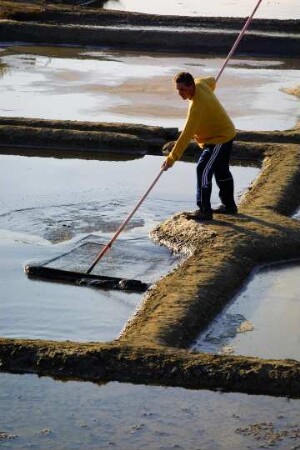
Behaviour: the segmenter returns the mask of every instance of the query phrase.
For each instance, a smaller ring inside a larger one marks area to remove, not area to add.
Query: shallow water
[[[210,325],[201,335],[193,347],[196,350],[212,353],[234,354],[276,359],[295,359],[300,361],[300,299],[299,295],[300,289],[300,264],[277,266],[262,270],[254,274],[246,285],[225,309]]]
[[[188,104],[180,99],[174,89],[172,81],[174,74],[183,70],[192,72],[196,76],[216,76],[225,58],[218,57],[175,55],[102,50],[104,49],[13,45],[9,47],[0,47],[0,68],[2,66],[2,77],[0,71],[0,114],[4,116],[15,116],[74,120],[128,122],[182,128]],[[294,126],[299,115],[299,99],[282,91],[285,88],[293,88],[299,84],[300,72],[300,59],[287,60],[258,58],[234,58],[224,72],[218,86],[217,94],[232,117],[237,129],[264,130],[285,129]]]
[[[100,386],[87,382],[62,382],[30,375],[14,375],[1,373],[0,378],[0,403],[1,431],[6,433],[6,438],[1,439],[1,447],[9,449],[25,449],[34,448],[52,450],[73,450],[77,449],[94,450],[114,448],[119,449],[147,449],[230,450],[273,448],[284,450],[296,449],[300,444],[299,409],[300,401],[262,396],[252,396],[228,393],[224,394],[206,391],[194,391],[177,388],[154,387],[141,385],[110,383]]]
[[[0,288],[1,292],[0,315],[0,334],[5,337],[12,338],[24,338],[81,341],[110,341],[118,336],[123,326],[130,316],[139,300],[140,296],[136,294],[123,294],[118,292],[102,291],[87,288],[33,280],[29,280],[23,272],[24,263],[33,258],[39,260],[48,258],[53,253],[52,248],[37,245],[26,241],[26,237],[18,238],[14,237],[4,242],[0,241],[0,261],[1,273]]]
[[[164,0],[163,2],[159,0],[153,0],[150,2],[138,0],[110,0],[104,6],[105,9],[112,9],[164,15],[195,16],[236,17],[248,17],[252,12],[257,3],[257,0],[211,0],[207,2],[196,0]],[[261,3],[255,15],[258,18],[268,18],[289,19],[300,18],[299,4],[298,0],[271,0]]]
[[[159,172],[162,158],[150,156],[130,161],[86,160],[28,157],[0,155],[0,266],[1,270],[0,287],[1,296],[0,309],[0,335],[8,337],[39,338],[62,340],[67,339],[81,341],[108,341],[116,338],[140,301],[141,295],[108,291],[29,280],[23,272],[24,264],[39,264],[71,251],[70,256],[52,262],[52,266],[85,272],[102,246],[106,244]],[[179,162],[172,170],[164,174],[112,248],[111,252],[105,256],[93,272],[107,275],[138,279],[151,284],[174,267],[178,260],[165,248],[153,244],[148,235],[151,228],[174,213],[194,208],[194,198],[195,168],[193,164]],[[236,180],[237,196],[245,189],[258,174],[259,169],[236,167],[232,169]],[[213,203],[218,204],[216,189],[213,194]],[[82,250],[76,253],[72,251],[78,247]]]
[[[18,232],[23,232],[56,242],[55,231],[52,237],[47,228],[55,225],[56,229],[70,228],[69,235],[61,236],[60,241],[91,232],[96,232],[109,235],[120,224],[147,189],[159,172],[163,157],[149,156],[128,162],[120,161],[110,161],[92,160],[45,158],[8,155],[1,155],[0,200],[0,228]],[[157,223],[175,212],[195,207],[194,197],[195,185],[195,165],[191,163],[178,162],[172,169],[164,173],[136,215],[129,224],[129,228],[135,228],[144,234]],[[236,200],[259,173],[259,168],[251,167],[233,166],[232,170],[236,185]],[[218,203],[217,190],[214,185],[212,204]]]

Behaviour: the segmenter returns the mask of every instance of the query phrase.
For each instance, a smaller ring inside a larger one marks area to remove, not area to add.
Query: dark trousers
[[[233,140],[226,143],[207,145],[203,150],[197,164],[197,188],[196,199],[199,209],[203,212],[211,212],[211,205],[210,201],[212,188],[212,176],[214,175],[217,184],[219,188],[219,196],[222,203],[228,208],[235,207],[234,194],[234,184],[232,175],[229,169],[229,163]]]

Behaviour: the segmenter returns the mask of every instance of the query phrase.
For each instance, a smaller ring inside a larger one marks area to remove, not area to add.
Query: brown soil
[[[295,96],[300,98],[300,85],[290,88],[283,88],[282,91],[287,93],[291,95],[295,95]]]
[[[171,386],[177,386],[194,389],[205,389],[246,392],[253,394],[264,394],[280,396],[299,397],[300,389],[300,363],[288,360],[281,361],[252,358],[199,354],[186,351],[160,347],[134,346],[116,343],[108,344],[79,344],[68,342],[57,343],[46,341],[40,341],[0,339],[0,355],[2,370],[17,373],[36,373],[40,375],[49,375],[53,377],[85,380],[100,382],[113,380],[125,382]]]
[[[167,140],[175,138],[178,133],[178,129],[164,129],[160,127],[155,127],[139,125],[106,123],[93,123],[15,118],[8,118],[2,117],[0,120],[0,147],[19,147],[25,152],[28,147],[31,149],[36,148],[40,149],[69,150],[76,151],[84,156],[88,156],[92,153],[101,153],[105,152],[116,153],[124,153],[137,155],[143,155],[147,153],[161,154],[161,147]]]
[[[100,153],[102,154],[106,152],[131,155],[138,157],[147,154],[158,155],[167,154],[172,147],[179,134],[178,128],[166,128],[155,126],[148,126],[140,124],[87,122],[22,118],[0,117],[0,153],[7,153],[28,154],[28,149],[43,150],[43,154],[48,156],[51,149],[57,157],[60,154],[65,157],[67,152],[77,151],[78,157],[92,157]],[[262,161],[264,157],[272,154],[285,143],[300,143],[300,135],[298,127],[284,132],[252,132],[238,131],[233,153],[233,158],[241,161],[245,160],[256,162]],[[196,158],[199,154],[199,147],[195,142],[191,142],[183,156],[183,160],[190,160]]]

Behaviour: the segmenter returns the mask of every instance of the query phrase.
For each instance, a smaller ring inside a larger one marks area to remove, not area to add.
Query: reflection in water
[[[4,77],[4,75],[9,73],[9,67],[8,65],[3,63],[0,60],[0,78]]]

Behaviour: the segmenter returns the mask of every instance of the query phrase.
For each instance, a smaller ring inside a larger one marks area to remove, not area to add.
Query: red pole
[[[238,36],[232,48],[222,66],[216,78],[216,82],[218,80],[222,74],[228,62],[232,56],[242,38],[246,31],[250,23],[262,0],[259,0],[256,5],[252,13],[248,18],[244,26]]]
[[[87,271],[87,273],[90,273],[98,262],[106,253],[110,248],[119,235],[128,223],[137,210],[143,202],[157,182],[161,176],[164,171],[162,168],[159,173],[148,189],[125,220],[105,247],[101,250],[92,264]]]

